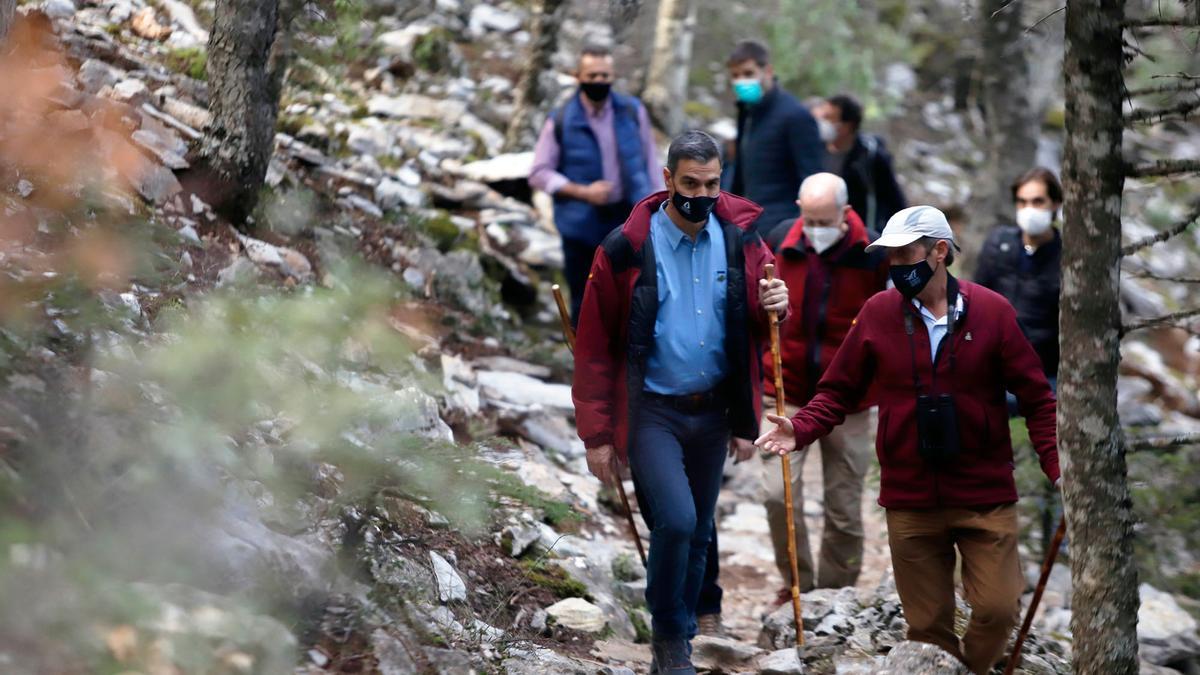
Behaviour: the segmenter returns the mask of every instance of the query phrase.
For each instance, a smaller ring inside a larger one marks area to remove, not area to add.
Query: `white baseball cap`
[[[894,214],[888,221],[880,237],[866,247],[868,251],[878,248],[897,248],[905,246],[923,237],[930,237],[947,240],[958,249],[953,232],[943,212],[932,206],[923,205],[906,208]]]

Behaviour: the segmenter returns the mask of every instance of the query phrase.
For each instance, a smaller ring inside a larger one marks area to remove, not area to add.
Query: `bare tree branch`
[[[1196,316],[1200,316],[1200,308],[1194,308],[1165,315],[1138,320],[1125,324],[1122,328],[1122,334],[1126,335],[1134,331],[1154,327],[1163,326]]]
[[[1126,256],[1133,254],[1139,250],[1167,240],[1185,231],[1200,218],[1200,203],[1191,212],[1180,221],[1167,229],[1124,246],[1121,250],[1121,255]]]
[[[1129,50],[1133,55],[1126,55],[1126,62],[1132,61],[1133,57],[1140,55],[1153,63],[1157,63],[1157,58],[1146,52],[1140,47],[1128,41],[1123,41],[1123,47]]]
[[[1200,445],[1200,433],[1184,434],[1174,436],[1154,436],[1126,438],[1126,447],[1128,452],[1146,451],[1151,450],[1160,451],[1173,450],[1182,446],[1195,445]]]
[[[1066,6],[1064,5],[1045,15],[1033,24],[1024,30],[1023,34],[1027,35],[1044,22],[1057,14],[1066,10]]]
[[[1185,81],[1131,90],[1126,93],[1127,98],[1135,98],[1144,96],[1179,93],[1200,93],[1200,77],[1187,77]]]
[[[1159,109],[1145,109],[1135,110],[1124,116],[1126,126],[1141,123],[1161,123],[1166,121],[1185,120],[1198,110],[1200,110],[1200,96],[1190,101],[1184,101],[1170,107]]]
[[[1170,27],[1193,28],[1200,27],[1200,24],[1193,19],[1185,17],[1157,17],[1148,19],[1128,19],[1122,24],[1126,29],[1149,28]]]
[[[1182,72],[1178,72],[1180,73],[1152,75],[1151,79],[1170,79],[1193,80],[1200,80],[1200,76]]]
[[[1171,276],[1159,275],[1143,270],[1130,272],[1129,275],[1133,278],[1139,278],[1172,283],[1195,284],[1200,284],[1200,277]]]
[[[1159,160],[1151,163],[1139,165],[1128,165],[1126,176],[1137,178],[1146,177],[1158,177],[1200,171],[1200,160],[1192,160]]]

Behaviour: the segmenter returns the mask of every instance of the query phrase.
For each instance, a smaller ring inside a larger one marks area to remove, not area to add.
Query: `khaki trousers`
[[[1004,653],[1012,630],[1019,619],[1020,599],[1025,583],[1021,573],[1017,547],[1019,529],[1015,503],[1000,506],[983,508],[945,508],[926,510],[888,509],[886,513],[895,580],[908,626],[908,639],[935,644],[958,657],[976,674],[985,675]],[[962,557],[962,581],[966,600],[973,611],[961,643],[955,632],[955,548]]]
[[[803,464],[811,445],[790,454],[786,458],[790,463],[800,590],[805,592],[815,587],[838,588],[855,584],[862,567],[864,535],[861,506],[864,477],[872,454],[869,411],[847,416],[845,422],[820,441],[824,496],[824,524],[818,568],[814,567],[803,510]],[[763,484],[766,496],[765,502],[777,566],[785,583],[790,583],[791,575],[787,543],[786,507],[779,456],[764,455]],[[766,396],[764,409],[774,414],[775,398]],[[794,415],[798,407],[786,405],[787,416]],[[775,426],[763,418],[763,433]]]

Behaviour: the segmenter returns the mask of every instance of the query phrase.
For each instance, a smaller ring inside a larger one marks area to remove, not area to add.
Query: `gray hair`
[[[714,159],[720,159],[720,148],[716,140],[709,134],[699,130],[693,129],[685,131],[674,138],[669,147],[667,155],[667,168],[673,176],[680,161],[685,159],[705,164]]]
[[[846,182],[834,173],[822,172],[808,176],[801,184],[797,197],[802,200],[806,193],[812,194],[813,192],[820,193],[832,187],[838,208],[845,207],[849,202],[848,188]]]
[[[947,268],[953,264],[955,258],[954,245],[952,241],[930,236],[923,236],[915,242],[928,251],[933,249],[938,241],[947,241],[948,245],[946,258],[944,262]]]

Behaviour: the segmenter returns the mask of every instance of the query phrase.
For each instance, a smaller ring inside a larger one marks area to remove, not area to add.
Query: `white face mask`
[[[843,233],[841,227],[810,227],[806,225],[804,228],[804,233],[811,245],[818,254],[823,253],[835,244],[841,239]]]
[[[829,143],[833,142],[837,136],[837,130],[834,124],[823,118],[817,118],[817,121],[819,136],[822,142]]]
[[[1053,220],[1053,212],[1032,207],[1026,207],[1017,210],[1016,217],[1017,224],[1024,233],[1034,237],[1042,235],[1050,230]]]

